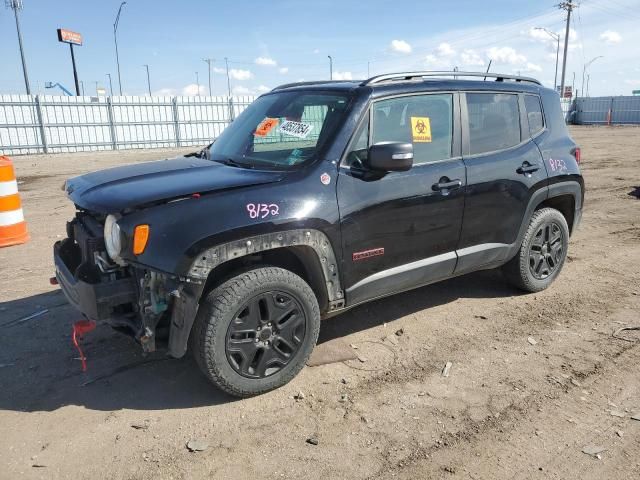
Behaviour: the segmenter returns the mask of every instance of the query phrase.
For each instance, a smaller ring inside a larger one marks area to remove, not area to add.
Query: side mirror
[[[411,143],[393,142],[380,142],[369,147],[367,164],[370,169],[383,172],[400,171],[406,171],[411,169],[413,162],[413,146]]]

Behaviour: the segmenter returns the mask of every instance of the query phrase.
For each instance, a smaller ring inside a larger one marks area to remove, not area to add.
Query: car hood
[[[196,193],[203,194],[267,183],[276,182],[282,179],[285,173],[279,172],[253,170],[224,165],[213,161],[191,157],[181,157],[173,159],[141,163],[94,172],[67,180],[64,188],[70,199],[81,208],[101,213],[114,213],[155,203],[182,197]]]

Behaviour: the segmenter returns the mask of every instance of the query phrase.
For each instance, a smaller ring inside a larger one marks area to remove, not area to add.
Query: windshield
[[[342,122],[348,105],[349,96],[338,94],[299,92],[281,92],[260,97],[245,110],[229,125],[210,147],[209,156],[212,160],[248,168],[291,168],[314,159]]]

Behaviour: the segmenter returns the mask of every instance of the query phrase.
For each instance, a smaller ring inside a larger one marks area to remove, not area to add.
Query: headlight
[[[122,239],[120,227],[117,222],[117,218],[113,215],[108,215],[105,222],[104,231],[104,239],[107,252],[110,258],[117,263],[121,263],[123,262],[120,256],[122,249]]]

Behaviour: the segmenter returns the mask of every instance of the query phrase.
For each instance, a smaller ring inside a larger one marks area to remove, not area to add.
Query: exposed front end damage
[[[117,329],[131,334],[141,345],[145,352],[155,352],[158,337],[164,338],[169,327],[169,313],[173,304],[180,305],[184,303],[182,299],[181,285],[175,276],[149,269],[142,266],[128,264],[120,265],[112,262],[106,252],[103,234],[103,217],[85,212],[78,212],[76,216],[67,226],[67,238],[54,244],[54,258],[57,280],[69,302],[81,312],[88,319],[108,324]]]

